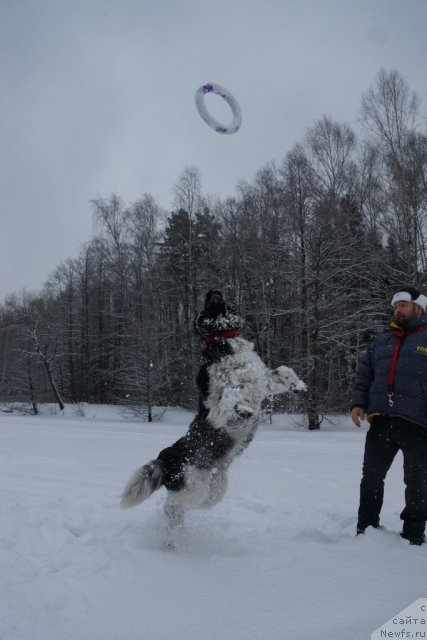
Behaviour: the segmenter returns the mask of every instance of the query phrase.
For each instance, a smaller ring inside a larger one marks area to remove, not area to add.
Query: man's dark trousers
[[[410,538],[419,538],[423,536],[427,517],[427,428],[418,425],[399,417],[387,416],[376,416],[373,421],[366,437],[362,479],[360,487],[360,503],[358,515],[358,530],[371,526],[377,527],[383,502],[384,486],[384,479],[398,451],[402,450],[404,463],[405,501],[406,505],[400,516],[403,521],[403,536]]]

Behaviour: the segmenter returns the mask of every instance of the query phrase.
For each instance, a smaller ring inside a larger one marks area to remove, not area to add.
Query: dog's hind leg
[[[184,508],[180,505],[175,504],[168,502],[166,502],[164,510],[167,520],[166,540],[165,541],[166,548],[170,550],[179,550],[180,546],[180,540],[183,528],[184,518]]]
[[[183,527],[184,518],[184,508],[180,505],[175,504],[166,502],[165,507],[165,512],[168,522],[168,527],[170,530]]]
[[[222,500],[226,492],[228,482],[227,471],[223,465],[219,465],[216,469],[212,470],[212,474],[210,480],[210,490],[209,495],[200,507],[204,508],[210,508],[212,507]]]

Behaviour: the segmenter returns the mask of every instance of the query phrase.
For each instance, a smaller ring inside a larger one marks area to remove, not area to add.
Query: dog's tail
[[[163,463],[159,460],[154,460],[135,471],[129,480],[123,492],[121,499],[121,506],[124,508],[134,507],[142,502],[161,486],[163,481]]]

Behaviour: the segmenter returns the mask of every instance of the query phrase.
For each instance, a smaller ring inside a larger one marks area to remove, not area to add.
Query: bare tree
[[[426,255],[427,230],[426,225],[427,195],[426,185],[427,165],[427,138],[417,128],[417,115],[419,103],[417,95],[410,90],[406,82],[396,70],[388,71],[383,69],[378,73],[374,86],[367,91],[362,100],[361,120],[365,127],[374,137],[382,157],[382,174],[387,202],[387,210],[385,220],[391,245],[401,259],[402,269],[400,277],[419,285],[425,284],[427,264]]]
[[[203,210],[205,205],[201,190],[201,179],[199,171],[196,167],[186,167],[181,173],[173,188],[174,198],[174,210],[185,210],[188,214],[191,220],[196,212]]]
[[[419,104],[419,100],[416,94],[410,90],[404,78],[396,70],[388,71],[382,68],[377,75],[375,85],[367,90],[362,99],[361,119],[362,123],[374,136],[378,144],[383,145],[391,156],[398,158],[404,146],[407,132],[414,129]]]
[[[57,343],[58,335],[54,333],[52,323],[49,322],[46,333],[40,331],[37,325],[32,328],[26,328],[25,331],[33,346],[33,351],[29,351],[29,355],[33,355],[39,358],[45,369],[49,383],[56,401],[61,411],[65,408],[58,387],[54,378],[53,365],[54,361],[62,355],[57,353]]]

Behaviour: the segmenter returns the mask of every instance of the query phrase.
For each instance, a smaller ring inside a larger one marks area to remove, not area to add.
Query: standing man
[[[427,514],[427,297],[411,286],[399,290],[392,299],[394,317],[389,330],[375,339],[362,356],[356,372],[351,403],[351,418],[358,428],[366,415],[370,426],[366,438],[357,527],[357,534],[363,534],[368,526],[378,528],[384,490],[384,480],[396,454],[400,449],[403,454],[405,493],[405,507],[399,517],[404,521],[401,536],[414,546],[424,543]]]

